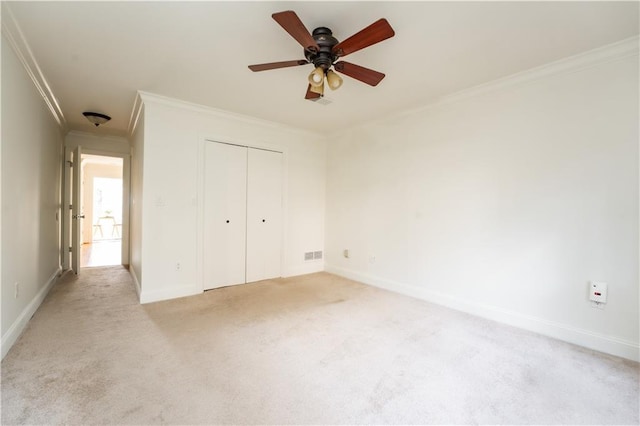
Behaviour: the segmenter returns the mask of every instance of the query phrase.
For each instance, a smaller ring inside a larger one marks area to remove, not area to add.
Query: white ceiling
[[[59,103],[70,129],[122,136],[126,133],[137,89],[314,131],[334,130],[399,111],[425,105],[451,93],[636,35],[639,31],[638,2],[325,2],[9,2],[10,8],[31,50]],[[341,89],[326,95],[333,103],[325,105],[303,100],[311,65],[254,73],[246,67],[251,64],[303,58],[302,47],[271,18],[271,13],[294,9],[309,30],[324,25],[332,29],[336,38],[343,40],[381,17],[387,18],[396,33],[395,37],[348,56],[348,61],[383,72],[386,77],[375,89],[347,76]],[[112,121],[96,130],[81,114],[86,109],[112,115]]]

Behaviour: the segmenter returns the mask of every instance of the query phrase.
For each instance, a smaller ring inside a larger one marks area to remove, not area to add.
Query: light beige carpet
[[[140,306],[127,271],[118,267],[85,269],[80,278],[68,274],[56,285],[29,324],[26,331],[2,362],[2,424],[229,424],[449,423],[536,424],[639,424],[639,364],[598,353],[324,273],[220,289],[199,296]]]

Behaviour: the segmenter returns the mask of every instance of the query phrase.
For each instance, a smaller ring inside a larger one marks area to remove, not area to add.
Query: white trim
[[[323,137],[323,134],[310,131],[298,128],[281,123],[261,119],[250,116],[244,115],[210,107],[181,100],[138,90],[138,94],[141,99],[143,104],[148,102],[161,104],[198,113],[204,113],[218,118],[227,120],[240,121],[245,123],[274,128],[285,131],[297,133],[311,137]]]
[[[208,138],[200,137],[197,142],[196,187],[196,245],[196,278],[198,287],[200,292],[204,292],[204,239],[202,234],[204,233],[204,209],[205,207],[204,200],[205,160],[205,148]]]
[[[138,296],[139,301],[141,297],[141,287],[137,274],[133,265],[129,265],[129,273],[131,276],[133,280],[136,292]]]
[[[517,73],[445,95],[426,104],[418,107],[401,111],[372,120],[356,124],[349,128],[358,128],[370,125],[397,121],[415,114],[432,110],[447,105],[493,92],[526,85],[541,79],[580,71],[607,63],[640,55],[640,36],[634,36],[617,42],[561,59]],[[328,139],[335,135],[344,133],[345,128],[328,135]]]
[[[137,127],[141,113],[142,113],[143,103],[140,92],[137,91],[129,121],[127,134],[132,137]]]
[[[477,316],[531,331],[567,342],[635,361],[640,361],[640,347],[638,343],[615,337],[602,334],[560,323],[522,314],[488,305],[471,302],[408,284],[390,280],[327,264],[325,271],[370,285],[423,300]]]
[[[575,72],[635,55],[639,54],[639,37],[635,36],[630,38],[555,61],[527,70],[464,90],[450,94],[441,99],[437,104],[446,104],[470,98],[490,92],[519,86],[556,75]]]
[[[49,278],[44,286],[24,309],[4,335],[2,337],[0,346],[3,359],[5,356],[18,339],[26,327],[30,319],[35,313],[57,280],[61,276],[62,270],[59,266],[54,273]]]
[[[223,144],[256,149],[261,150],[274,152],[284,154],[289,149],[285,147],[271,143],[265,143],[253,141],[254,140],[241,139],[230,137],[222,137],[222,136],[213,138],[204,136],[204,138],[200,138],[200,140],[204,140],[204,143],[211,142]]]
[[[70,253],[69,249],[71,245],[70,231],[71,227],[70,210],[68,206],[71,204],[71,184],[70,184],[72,173],[71,167],[69,163],[71,162],[71,149],[65,146],[63,149],[63,170],[62,193],[62,202],[61,215],[60,219],[62,236],[61,237],[61,249],[62,253],[61,258],[63,271],[70,268]]]
[[[289,147],[284,147],[281,149],[282,153],[282,169],[281,206],[282,210],[281,221],[281,248],[280,273],[282,277],[286,276],[289,248],[289,171],[290,167],[289,162]]]
[[[1,28],[3,36],[4,35],[27,72],[37,90],[58,124],[63,135],[67,129],[67,123],[58,102],[40,68],[9,6],[6,2],[2,2],[2,23]]]
[[[83,146],[85,145],[80,145],[83,149],[82,154],[86,154],[98,156],[117,158],[121,158],[123,159],[130,158],[131,154],[115,151],[111,151],[100,149],[95,149],[88,147]]]
[[[196,284],[173,288],[169,288],[145,292],[143,288],[140,294],[140,303],[143,304],[160,301],[195,295],[202,294],[202,290],[200,286]]]

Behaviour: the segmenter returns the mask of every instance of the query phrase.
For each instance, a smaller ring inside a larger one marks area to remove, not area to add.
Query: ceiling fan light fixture
[[[318,86],[311,85],[310,90],[312,92],[320,95],[323,96],[324,92],[324,84],[322,83]]]
[[[310,33],[294,11],[288,10],[281,12],[273,13],[272,18],[304,48],[304,59],[249,65],[249,70],[256,72],[312,64],[314,69],[308,77],[308,86],[304,99],[316,101],[323,96],[325,79],[331,90],[339,89],[343,82],[342,77],[336,74],[332,69],[371,86],[376,86],[385,76],[384,74],[358,65],[343,61],[343,57],[378,43],[394,36],[395,32],[386,19],[382,18],[344,40],[340,41],[334,37],[331,29],[327,27],[317,27]]]
[[[310,74],[308,78],[308,80],[312,87],[316,87],[323,86],[324,80],[324,70],[320,67],[316,67]]]
[[[82,114],[86,117],[88,121],[95,125],[95,127],[99,127],[98,126],[107,122],[112,119],[107,115],[103,114],[94,112],[83,112]]]
[[[340,88],[343,83],[343,79],[336,73],[332,70],[329,70],[327,73],[326,78],[328,85],[331,90],[336,90]]]

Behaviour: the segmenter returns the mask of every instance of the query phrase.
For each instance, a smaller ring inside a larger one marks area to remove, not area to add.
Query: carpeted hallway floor
[[[324,273],[220,289],[192,297],[140,306],[127,271],[119,267],[84,269],[80,277],[67,274],[54,287],[14,347],[2,362],[2,424],[341,424],[345,423],[408,424],[490,423],[495,424],[639,424],[639,364],[595,352]]]

